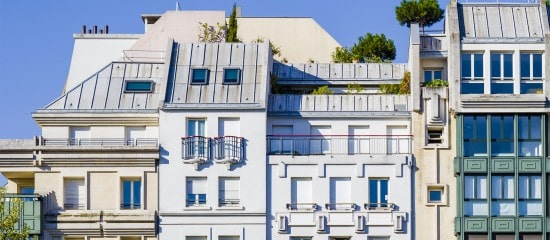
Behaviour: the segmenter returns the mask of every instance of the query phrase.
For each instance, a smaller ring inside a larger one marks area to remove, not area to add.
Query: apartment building
[[[411,27],[411,51],[409,63],[413,77],[413,97],[421,93],[421,98],[414,100],[413,127],[415,134],[415,155],[418,168],[415,213],[417,239],[549,239],[548,228],[548,167],[547,152],[548,106],[547,102],[548,88],[544,78],[548,75],[548,39],[549,27],[547,6],[544,2],[478,3],[451,1],[447,8],[444,32],[437,34],[418,34],[418,29]],[[448,87],[430,88],[420,88],[420,84],[435,78],[448,79]],[[434,108],[443,122],[434,125]],[[432,136],[439,136],[442,132],[441,138],[434,140]]]
[[[411,117],[411,99],[409,95],[387,95],[377,94],[379,84],[399,83],[406,70],[406,64],[342,64],[328,63],[288,64],[274,63],[273,70],[279,85],[287,89],[279,93],[272,93],[269,97],[267,116],[267,169],[269,217],[271,226],[268,233],[275,240],[289,239],[293,240],[312,239],[342,240],[357,239],[412,239],[411,219],[413,204],[412,181],[414,174],[412,154]],[[297,94],[297,92],[326,85],[338,94],[326,95]],[[357,84],[365,87],[362,92],[353,91],[347,84]]]

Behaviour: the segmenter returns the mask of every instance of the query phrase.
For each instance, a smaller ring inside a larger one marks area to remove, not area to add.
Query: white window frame
[[[87,208],[87,191],[86,182],[85,178],[65,178],[64,181],[64,209],[69,210],[86,210]],[[77,203],[69,203],[68,192],[68,186],[67,186],[69,182],[73,182],[71,183],[77,182],[82,183],[82,187],[84,188],[83,195],[82,197],[80,194],[80,192],[76,194],[78,198],[77,199]]]
[[[187,177],[186,180],[186,207],[203,207],[207,205],[208,203],[207,178],[205,177]],[[198,190],[193,187],[199,185],[201,183],[204,188],[203,190]],[[204,195],[205,199],[204,198],[204,203],[201,203],[201,200],[200,195]],[[194,195],[194,199],[190,199],[190,195]],[[191,189],[188,188],[191,186]]]
[[[142,209],[143,205],[143,193],[142,195],[143,189],[143,183],[140,178],[122,178],[121,181],[121,209],[125,210],[129,210]],[[124,207],[124,182],[130,182],[130,206],[128,207]],[[139,191],[140,199],[139,206],[136,206],[135,204],[136,199],[134,199],[134,192],[137,190],[133,187],[135,182],[140,182],[140,186],[138,190]]]
[[[219,180],[219,186],[218,190],[219,198],[219,207],[240,207],[241,203],[240,196],[240,177],[220,177]],[[236,181],[236,183],[231,184],[227,184],[228,182],[226,181]],[[231,196],[233,195],[237,197],[235,198],[228,198],[225,196]],[[227,189],[228,186],[233,187],[235,187],[235,189]],[[233,192],[229,194],[228,193],[228,192]]]

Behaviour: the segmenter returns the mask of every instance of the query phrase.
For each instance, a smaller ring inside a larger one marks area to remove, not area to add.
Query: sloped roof
[[[458,4],[458,13],[461,39],[465,40],[488,39],[518,41],[538,41],[542,42],[544,35],[543,24],[547,24],[542,22],[542,8],[537,4]]]
[[[131,110],[158,109],[159,105],[159,94],[161,91],[161,82],[164,72],[164,64],[160,63],[112,62],[99,71],[64,94],[41,110]],[[153,82],[153,88],[152,92],[125,92],[125,84],[128,81],[144,81]]]

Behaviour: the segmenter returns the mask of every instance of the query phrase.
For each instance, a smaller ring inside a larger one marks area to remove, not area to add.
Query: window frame
[[[137,178],[122,178],[121,181],[121,210],[137,210],[142,209],[142,202],[143,196],[142,191],[143,193],[143,187],[142,183],[141,178],[135,177]],[[125,182],[129,182],[130,184],[130,203],[128,204],[124,202],[125,200]],[[138,201],[136,205],[135,193],[136,189],[135,183],[139,183],[139,203]],[[126,206],[129,205],[128,207]]]
[[[368,204],[369,208],[373,209],[382,208],[386,208],[391,206],[390,202],[390,188],[389,177],[373,177],[368,179],[368,186],[369,184],[368,193],[368,198],[369,202]],[[373,183],[377,184],[376,185],[375,192],[373,196]],[[382,190],[383,183],[385,183],[385,196]],[[374,198],[372,197],[376,197],[376,202],[372,202]]]
[[[488,130],[488,125],[489,115],[463,115],[462,118],[462,130],[463,152],[462,156],[467,157],[484,156],[488,156],[488,145],[487,147],[489,135]],[[466,119],[472,117],[472,138],[466,138]],[[477,152],[478,148],[467,149],[467,147],[470,144],[478,146],[483,146],[482,152]],[[484,127],[483,131],[481,131],[477,128],[483,125]],[[471,154],[466,151],[471,150]]]
[[[490,83],[491,94],[514,94],[514,62],[513,53],[509,52],[490,52],[490,59],[491,85]],[[506,87],[510,89],[497,89],[497,85],[499,87]],[[495,75],[495,69],[499,71]],[[506,65],[511,63],[511,66]],[[493,65],[497,64],[498,66]],[[510,72],[506,72],[509,70]]]
[[[425,68],[426,69],[423,69],[424,76],[423,74],[424,79],[424,83],[426,83],[432,81],[436,79],[444,80],[443,77],[443,68]],[[440,72],[439,73],[441,77],[440,78],[436,78],[436,72]],[[426,77],[427,73],[429,73],[430,77],[428,80]]]
[[[484,77],[483,73],[484,69],[484,52],[461,52],[461,87],[460,94],[484,94]],[[468,85],[475,85],[481,85],[481,91],[477,90],[473,91],[464,91]],[[464,74],[464,69],[465,59],[469,65],[470,73],[467,75]],[[475,66],[479,61],[482,66]],[[478,75],[479,71],[481,74],[481,76]],[[480,60],[475,58],[481,58],[481,61]]]
[[[190,80],[190,84],[193,85],[207,85],[209,84],[210,70],[211,69],[205,68],[191,68]],[[197,75],[199,71],[204,71],[204,75],[205,75],[203,79],[200,79],[196,78],[196,73]],[[201,81],[198,81],[199,80]]]
[[[223,79],[222,83],[226,85],[238,85],[241,83],[242,75],[242,70],[239,68],[224,68],[223,71]],[[237,72],[237,76],[236,81],[232,81],[228,82],[228,80],[227,75],[229,71],[233,71],[236,70]]]
[[[522,174],[518,176],[517,185],[518,183],[518,197],[517,195],[518,203],[518,216],[544,216],[544,212],[542,208],[542,201],[544,193],[542,192],[544,191],[542,183],[542,176],[540,175]],[[525,204],[530,203],[528,202],[540,204],[540,214],[530,214],[526,212],[522,212],[523,208],[521,207]],[[527,197],[522,197],[521,195],[520,189],[525,189],[523,188],[527,188]],[[538,187],[540,195],[539,197],[534,196],[535,194],[533,187],[536,189]],[[534,178],[539,178],[540,185],[536,186],[531,186],[536,184]],[[525,177],[527,180],[527,186],[522,186],[523,181],[522,181]]]
[[[543,94],[544,84],[544,71],[545,66],[544,61],[544,53],[540,52],[520,52],[520,62],[519,60],[520,68],[520,94]],[[540,77],[536,77],[534,72],[535,68],[535,55],[540,57],[540,71],[541,69]],[[524,76],[523,59],[524,55],[529,57],[528,63],[529,65],[529,69],[528,76]],[[528,91],[532,90],[530,85],[536,85],[540,84],[540,93],[538,90],[534,93]]]
[[[529,157],[529,155],[524,152],[524,148],[522,147],[522,143],[533,143],[538,144],[539,149],[538,152],[530,156],[535,156],[539,157],[542,156],[542,150],[543,146],[542,144],[542,140],[544,133],[544,129],[542,124],[543,122],[541,115],[518,115],[517,131],[517,145],[518,143],[517,152],[518,157]],[[533,136],[534,127],[537,123],[533,118],[538,118],[538,139]],[[527,118],[527,125],[524,132],[521,125],[523,118]],[[527,137],[523,137],[523,133],[527,133]]]
[[[64,178],[64,184],[63,182],[64,192],[64,209],[67,210],[86,210],[88,206],[87,201],[88,196],[87,195],[87,189],[86,179],[84,178]],[[85,189],[85,190],[83,194],[85,195],[81,196],[78,193],[78,201],[76,206],[70,205],[68,205],[67,187],[67,183],[70,182],[75,182],[77,181],[82,182],[83,185]],[[80,202],[80,199],[83,198],[83,202],[81,206]]]
[[[464,189],[463,194],[464,206],[468,202],[472,202],[472,204],[476,202],[485,204],[485,214],[480,215],[476,215],[472,208],[472,214],[466,214],[466,207],[464,207],[463,212],[463,216],[489,216],[490,213],[488,212],[489,208],[488,202],[489,198],[488,193],[488,186],[489,182],[487,175],[465,175],[463,181],[464,185]],[[466,186],[467,178],[473,178],[473,197],[467,197]],[[485,189],[478,189],[478,181],[483,178],[485,179]],[[485,195],[483,198],[483,193]]]
[[[496,115],[491,115],[490,119],[491,123],[490,135],[491,143],[491,157],[509,156],[513,156],[516,154],[514,149],[515,141],[515,135],[513,130],[515,127],[515,115],[501,114]],[[506,143],[510,145],[511,149],[508,149],[512,152],[495,152],[500,149],[497,148],[498,144],[506,144]],[[497,126],[494,121],[498,121],[500,123],[499,128],[496,133],[493,131]],[[506,125],[506,118],[511,118],[511,126]],[[505,137],[505,134],[510,132],[513,134],[509,138]]]
[[[233,177],[219,177],[218,182],[218,206],[221,207],[239,207],[241,204],[241,192],[240,190],[241,186],[240,177],[236,176],[231,176]],[[224,181],[228,181],[226,180],[237,181],[237,188],[228,190],[227,186]],[[232,191],[236,192],[237,199],[230,198],[226,198],[227,194],[228,191]],[[224,182],[223,184],[222,186],[222,182]],[[223,185],[223,190],[222,188]]]
[[[515,198],[516,194],[516,188],[515,183],[516,181],[514,175],[507,174],[499,175],[491,175],[491,206],[492,210],[491,212],[491,216],[515,216],[516,212],[515,210],[516,208]],[[513,212],[509,214],[496,213],[494,205],[496,204],[500,204],[505,203],[512,204]],[[498,180],[498,187],[500,191],[496,192],[495,184]],[[509,187],[511,187],[511,196],[505,197],[505,192],[508,192],[508,196],[510,194]],[[507,181],[511,179],[512,180],[511,184]]]
[[[154,82],[150,80],[125,80],[124,83],[124,93],[152,93],[154,89]],[[133,84],[144,84],[142,83],[147,83],[149,84],[149,88],[147,89],[127,89]]]
[[[186,178],[186,207],[203,207],[207,205],[208,203],[207,177],[191,176],[187,177]],[[201,181],[204,186],[205,189],[202,191],[196,191],[193,187],[193,186],[197,185],[194,183],[199,181]],[[189,189],[190,184],[192,186],[192,189]],[[193,195],[193,197],[191,200],[191,195]],[[200,193],[203,192],[205,193]],[[203,196],[204,198],[201,197]]]

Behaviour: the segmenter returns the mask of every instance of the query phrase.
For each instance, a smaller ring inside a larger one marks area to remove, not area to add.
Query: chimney
[[[86,25],[83,25],[82,28],[82,34],[85,34],[86,32]]]
[[[106,25],[104,27],[104,33],[107,34],[109,33],[109,27],[110,26]]]
[[[98,33],[98,30],[97,25],[94,25],[93,28],[93,33],[96,34]]]

